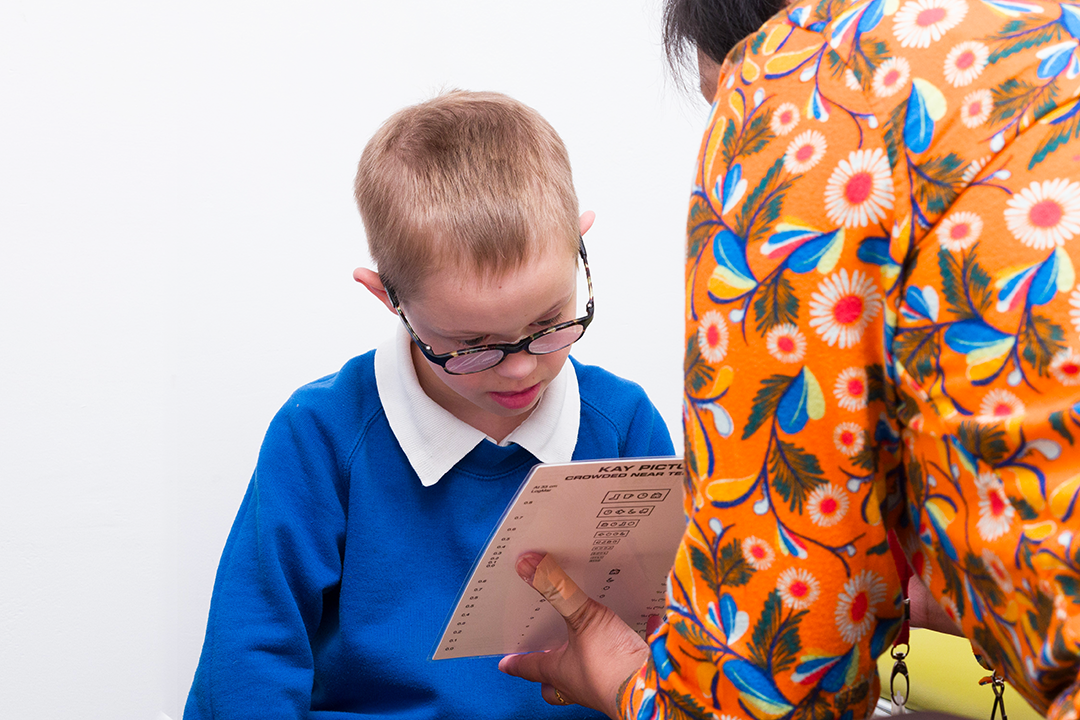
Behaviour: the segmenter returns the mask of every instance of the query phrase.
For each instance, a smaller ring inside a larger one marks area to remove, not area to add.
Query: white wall
[[[295,386],[333,371],[390,332],[395,319],[351,280],[351,269],[367,262],[361,224],[351,200],[351,178],[363,144],[388,114],[446,87],[506,91],[538,109],[561,132],[569,148],[582,207],[599,213],[588,241],[597,294],[597,320],[574,354],[643,383],[680,441],[683,225],[692,168],[706,107],[667,76],[659,45],[659,0],[210,2],[4,0],[0,5],[0,603],[0,716],[16,718],[179,718],[199,651],[217,558],[250,474],[266,423]]]

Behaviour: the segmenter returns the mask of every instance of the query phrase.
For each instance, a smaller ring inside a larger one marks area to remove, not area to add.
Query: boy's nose
[[[536,368],[537,362],[536,356],[532,355],[525,351],[520,351],[506,356],[502,362],[494,368],[499,375],[509,378],[522,378],[528,376]]]

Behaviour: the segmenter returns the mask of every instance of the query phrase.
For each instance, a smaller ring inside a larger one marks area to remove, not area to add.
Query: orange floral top
[[[912,566],[992,667],[1038,710],[1054,718],[1076,718],[1080,661],[1080,503],[1080,290],[1075,273],[1080,240],[1080,5],[1020,0],[810,0],[794,3],[738,46],[726,60],[697,166],[688,222],[685,387],[688,527],[670,575],[666,621],[651,639],[652,659],[619,693],[625,717],[863,718],[873,709],[879,688],[874,659],[889,647],[900,626],[902,595],[885,534],[895,528]]]

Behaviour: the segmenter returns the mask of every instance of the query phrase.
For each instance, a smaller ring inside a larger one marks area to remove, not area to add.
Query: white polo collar
[[[418,382],[410,350],[412,342],[404,327],[399,326],[395,335],[377,348],[374,361],[377,389],[391,429],[424,487],[433,485],[483,441],[495,442],[483,432],[460,420],[427,396]],[[515,442],[545,463],[570,462],[577,440],[580,418],[580,398],[578,382],[573,365],[568,359],[560,372],[546,389],[538,405],[526,420],[499,443],[503,447]]]

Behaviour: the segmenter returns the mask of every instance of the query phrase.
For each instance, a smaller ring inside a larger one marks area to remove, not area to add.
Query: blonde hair
[[[502,94],[455,90],[397,112],[382,125],[363,150],[355,181],[355,194],[371,253],[384,284],[391,286],[400,299],[413,294],[431,273],[443,269],[476,273],[482,278],[500,276],[561,242],[575,258],[579,247],[578,208],[567,150],[557,133],[535,110]]]

